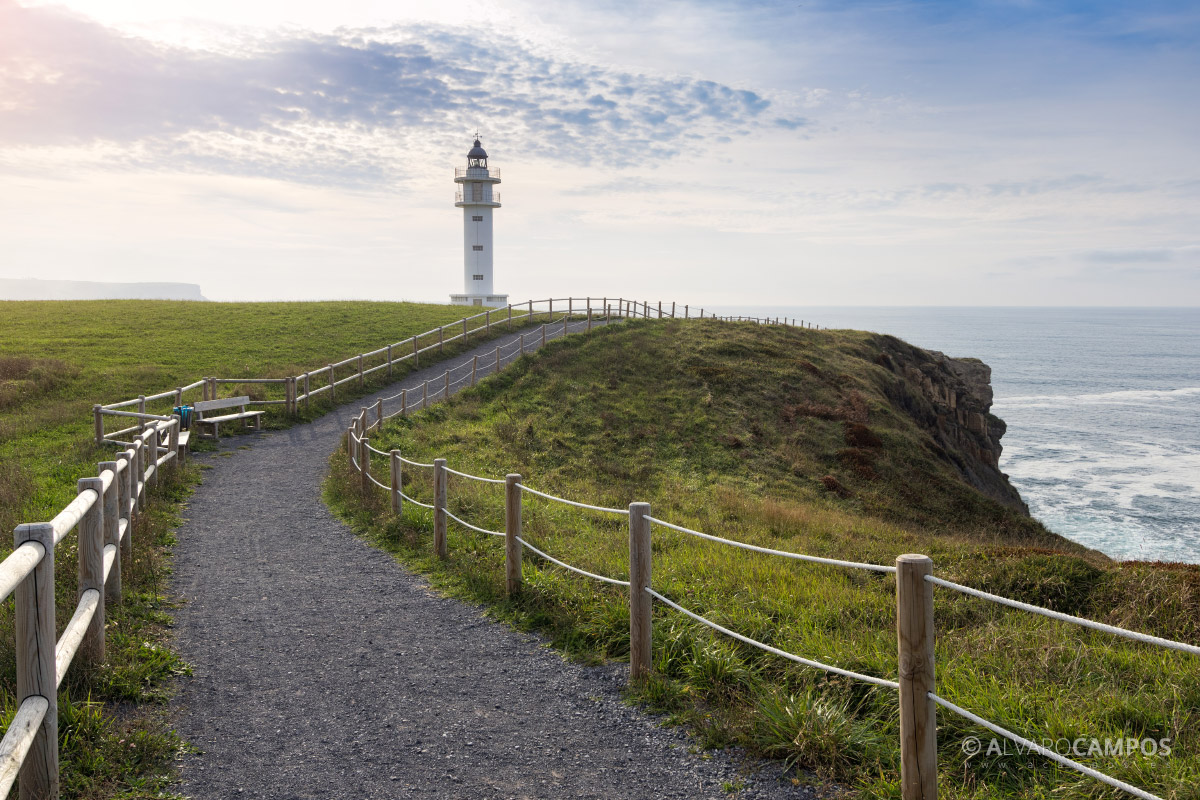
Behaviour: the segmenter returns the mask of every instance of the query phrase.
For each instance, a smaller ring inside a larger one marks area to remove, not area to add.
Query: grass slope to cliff
[[[558,342],[447,402],[388,425],[371,442],[422,463],[443,456],[453,469],[494,478],[518,471],[531,488],[594,504],[621,507],[633,501],[651,502],[654,516],[727,538],[801,553],[886,564],[907,551],[929,554],[939,575],[1032,603],[1186,641],[1200,642],[1200,569],[1113,562],[1064,540],[968,486],[916,417],[894,399],[896,376],[879,356],[893,341],[871,334],[705,322],[628,323]],[[1033,739],[1170,739],[1171,755],[1086,756],[1094,767],[1169,798],[1196,797],[1200,774],[1200,660],[1099,635],[941,590],[936,595],[938,692],[953,702]],[[654,624],[655,675],[635,695],[693,728],[705,746],[737,744],[850,787],[863,797],[899,797],[896,693],[794,664],[723,637],[658,604]],[[796,654],[876,676],[896,678],[894,577],[752,554],[656,526],[653,532],[653,586],[663,594],[729,628]],[[361,494],[341,455],[335,455],[327,497],[349,522],[452,593],[488,603],[506,620],[547,633],[556,645],[581,658],[627,658],[628,614],[625,590],[587,580],[527,555],[522,595],[511,601],[504,596],[502,543],[451,523],[447,561],[430,555],[430,513],[411,504],[394,516],[381,490]],[[1100,785],[1035,755],[964,754],[965,737],[992,735],[944,711],[938,713],[942,796],[960,798],[1101,797]],[[524,497],[524,536],[535,546],[584,570],[627,579],[626,519]],[[450,511],[480,527],[503,531],[503,488],[450,476]],[[430,471],[411,467],[403,476],[406,494],[431,502]]]
[[[92,405],[156,393],[210,375],[233,377],[283,377],[377,348],[479,312],[475,308],[405,303],[351,302],[289,303],[208,303],[161,301],[0,302],[0,529],[11,532],[16,524],[50,519],[76,496],[76,479],[96,475],[97,462],[111,458],[113,447],[92,442]],[[124,575],[124,603],[108,606],[107,662],[97,668],[73,665],[60,694],[60,739],[64,797],[154,797],[169,784],[171,760],[180,743],[172,736],[156,708],[165,700],[170,678],[188,669],[170,649],[169,550],[185,498],[202,476],[196,467],[169,469],[133,532],[134,562]],[[56,549],[57,619],[60,633],[76,605],[77,537],[72,533]],[[0,608],[0,698],[4,728],[15,711],[13,608],[11,599]],[[266,427],[281,427],[290,423],[272,406]],[[355,395],[359,388],[353,382],[339,388],[339,403]],[[10,535],[0,542],[0,558],[11,550]],[[368,388],[383,382],[382,372],[368,377]],[[318,415],[328,402],[328,393],[310,411]],[[222,386],[222,394],[260,388]]]

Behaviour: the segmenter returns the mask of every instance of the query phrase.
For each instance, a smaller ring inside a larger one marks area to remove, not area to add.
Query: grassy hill
[[[621,507],[634,500],[651,502],[654,516],[721,536],[795,552],[887,564],[906,551],[927,553],[943,577],[1063,611],[1194,643],[1200,642],[1200,568],[1112,562],[1056,536],[1013,507],[989,498],[963,480],[960,460],[937,442],[916,388],[888,366],[898,340],[873,334],[680,321],[624,325],[561,341],[442,405],[387,425],[371,444],[423,462],[443,456],[454,469],[491,477],[519,471],[529,486],[583,502]],[[1032,738],[1171,738],[1172,757],[1089,758],[1098,769],[1170,798],[1197,797],[1200,774],[1200,659],[1136,645],[940,590],[936,597],[938,692],[954,702]],[[655,611],[655,677],[637,691],[638,698],[691,726],[704,746],[738,744],[851,787],[862,797],[899,797],[897,704],[894,693],[808,669],[732,642],[661,606]],[[882,677],[896,677],[894,578],[750,554],[658,527],[654,529],[654,588],[731,629],[797,654]],[[327,496],[348,521],[450,592],[491,604],[498,616],[543,631],[573,656],[591,659],[627,657],[628,617],[625,592],[526,559],[524,594],[514,602],[504,598],[502,545],[450,522],[450,558],[442,563],[430,557],[430,513],[409,505],[400,517],[390,514],[382,491],[361,496],[337,454]],[[938,713],[942,796],[955,798],[1098,797],[1100,785],[1036,756],[964,756],[963,738],[991,735],[946,712]],[[536,546],[578,567],[612,577],[627,578],[626,521],[525,497],[525,536]],[[503,531],[503,489],[450,476],[450,509],[478,526]],[[429,473],[405,471],[406,492],[430,502]]]
[[[477,313],[478,309],[429,304],[348,302],[212,303],[135,301],[0,302],[0,483],[0,527],[9,528],[18,522],[42,519],[70,501],[77,477],[94,474],[94,464],[104,454],[89,447],[92,404],[120,401],[162,391],[211,375],[223,377],[285,377],[388,344]]]
[[[283,377],[383,346],[478,312],[473,308],[403,303],[332,302],[312,303],[203,303],[160,301],[51,301],[43,302],[0,302],[0,529],[11,531],[19,523],[50,519],[75,496],[77,478],[96,475],[96,463],[109,458],[113,448],[92,443],[91,406],[156,393],[212,374],[222,377]],[[182,503],[201,476],[196,467],[169,471],[134,533],[135,564],[124,576],[125,602],[109,607],[108,662],[96,671],[73,665],[59,698],[63,788],[65,797],[152,797],[165,783],[177,743],[155,706],[165,699],[170,677],[188,669],[171,651],[164,629],[169,623],[169,552]],[[76,537],[72,534],[56,549],[57,615],[60,632],[76,603]],[[13,604],[9,600],[0,611],[0,689],[5,727],[14,710]],[[273,408],[267,427],[288,424]],[[339,400],[347,400],[356,389],[351,383],[339,390]],[[0,541],[0,557],[11,550],[11,535]]]

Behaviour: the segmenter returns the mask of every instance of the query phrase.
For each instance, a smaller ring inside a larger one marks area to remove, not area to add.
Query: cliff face
[[[887,388],[888,397],[932,435],[942,457],[954,466],[966,481],[990,497],[1027,515],[1028,508],[997,464],[1003,448],[999,442],[1007,429],[1004,421],[989,413],[994,398],[990,384],[991,368],[976,358],[949,358],[940,352],[921,349],[890,336],[881,336],[879,340],[881,352],[877,362],[895,374],[895,382]]]

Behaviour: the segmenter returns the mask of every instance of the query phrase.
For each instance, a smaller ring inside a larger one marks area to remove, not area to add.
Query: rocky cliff
[[[1002,449],[1000,441],[1006,430],[1004,421],[990,413],[993,400],[990,367],[975,358],[951,358],[940,352],[925,350],[890,336],[880,336],[878,342],[881,352],[876,362],[893,373],[896,381],[886,389],[889,398],[932,434],[942,457],[954,466],[966,481],[993,499],[1028,515],[1027,507],[998,464]]]

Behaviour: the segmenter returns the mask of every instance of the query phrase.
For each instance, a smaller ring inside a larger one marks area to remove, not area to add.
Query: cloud
[[[409,141],[443,139],[482,124],[491,136],[512,144],[508,152],[527,158],[568,159],[575,163],[626,166],[663,160],[695,147],[694,141],[740,136],[770,123],[796,127],[804,121],[765,119],[772,102],[758,93],[705,80],[656,77],[552,57],[518,41],[473,31],[424,25],[341,31],[336,34],[295,32],[272,34],[221,53],[174,47],[121,34],[82,17],[50,8],[25,8],[0,0],[0,148],[83,147],[114,143],[121,146],[125,165],[185,167],[201,171],[270,175],[299,180],[358,182],[395,178],[395,156]]]
[[[1085,259],[1090,262],[1106,264],[1141,263],[1161,263],[1173,260],[1176,255],[1176,251],[1164,248],[1156,249],[1114,250],[1093,251],[1085,254]]]
[[[777,118],[773,120],[773,124],[778,127],[784,128],[788,130],[794,130],[806,126],[809,122],[804,118]]]

